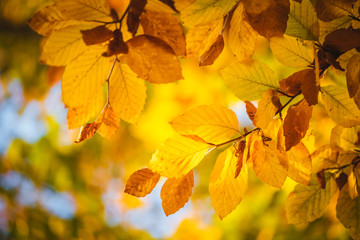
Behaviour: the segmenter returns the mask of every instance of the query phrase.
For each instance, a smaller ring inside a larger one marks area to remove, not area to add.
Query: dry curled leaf
[[[217,39],[214,44],[210,47],[210,49],[205,52],[201,57],[200,55],[199,66],[205,66],[212,65],[219,56],[223,50],[224,48],[224,39],[222,35],[219,35]]]
[[[78,138],[73,142],[78,143],[79,143],[85,140],[89,139],[94,136],[97,131],[101,125],[101,123],[94,122],[92,123],[88,123],[82,126],[80,130]]]

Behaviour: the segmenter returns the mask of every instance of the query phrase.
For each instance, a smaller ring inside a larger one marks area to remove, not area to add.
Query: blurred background
[[[212,208],[208,190],[208,179],[217,153],[206,157],[195,170],[195,185],[191,200],[177,213],[166,217],[161,207],[160,188],[166,179],[162,179],[150,195],[139,199],[123,193],[126,181],[131,173],[146,166],[156,148],[168,137],[174,134],[168,122],[178,115],[193,107],[203,104],[221,104],[234,110],[239,117],[239,126],[253,128],[246,115],[244,105],[231,94],[223,83],[217,70],[233,60],[227,48],[213,66],[200,68],[196,61],[182,60],[184,80],[172,84],[160,85],[148,84],[148,96],[146,106],[137,123],[133,125],[123,122],[113,139],[104,139],[98,135],[80,144],[73,144],[79,130],[67,130],[66,111],[61,99],[61,74],[64,69],[39,65],[41,37],[31,30],[27,24],[28,19],[41,7],[50,2],[41,0],[0,0],[0,239],[111,239],[259,239],[349,239],[346,231],[336,219],[333,201],[324,216],[310,224],[296,226],[287,224],[285,215],[284,204],[288,194],[293,188],[294,182],[288,180],[281,191],[261,183],[250,169],[249,189],[238,208],[221,222]],[[271,54],[267,41],[259,39],[255,57],[269,64],[272,69],[279,74],[279,79],[289,76],[295,70],[278,63]],[[322,119],[323,110],[315,109],[315,119],[320,120],[312,126],[326,126],[330,129],[333,123]],[[327,133],[315,133],[321,139],[327,139]]]

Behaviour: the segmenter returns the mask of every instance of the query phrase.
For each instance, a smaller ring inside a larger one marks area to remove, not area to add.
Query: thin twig
[[[108,76],[106,80],[107,84],[107,101],[106,105],[110,105],[109,97],[110,85],[109,87],[110,83],[110,78],[112,74],[115,64],[117,60],[117,57],[115,56],[113,63]]]
[[[251,133],[255,131],[259,131],[260,129],[261,128],[256,128],[238,137],[227,141],[219,144],[208,143],[206,143],[215,147],[214,149],[225,145],[230,143],[233,142],[237,141],[245,137]]]
[[[298,93],[293,96],[291,96],[291,98],[278,110],[275,114],[275,116],[283,111],[285,107],[291,103],[295,98],[301,94],[301,91],[298,92]]]

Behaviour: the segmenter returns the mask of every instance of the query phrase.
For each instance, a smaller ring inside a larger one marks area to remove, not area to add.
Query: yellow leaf
[[[174,13],[174,10],[167,5],[162,2],[158,0],[147,0],[147,3],[145,7],[145,12],[151,11],[155,11],[163,13],[170,13],[170,14]]]
[[[357,107],[353,100],[349,96],[347,90],[340,86],[330,85],[321,88],[323,102],[326,110],[329,116],[338,124],[344,127],[352,127],[360,123],[360,111]]]
[[[110,79],[109,100],[112,107],[114,111],[118,115],[125,121],[132,122],[137,115],[141,112],[145,104],[146,94],[146,87],[143,79],[138,78],[128,65],[117,62],[114,67],[113,72]]]
[[[288,161],[288,176],[294,180],[295,181],[302,184],[309,185],[311,177],[312,169],[312,164],[310,154],[308,150],[303,143],[300,142],[300,143],[295,146],[288,151],[286,152]]]
[[[160,175],[158,173],[154,172],[147,168],[145,168],[137,171],[130,175],[129,179],[127,181],[126,186],[124,192],[137,197],[144,197],[150,193],[151,193],[153,189],[156,185],[160,179]]]
[[[336,208],[336,215],[339,220],[349,231],[350,236],[354,239],[359,239],[360,237],[360,197],[357,197],[353,199],[352,200],[350,196],[347,188],[345,186],[340,192],[337,203]]]
[[[150,167],[153,171],[157,172],[161,175],[170,178],[178,178],[186,174],[191,170],[198,165],[205,155],[210,145],[203,142],[199,142],[187,137],[181,136],[176,136],[166,140],[154,154],[150,162]]]
[[[339,125],[336,125],[332,130],[330,140],[331,147],[334,149],[337,147],[339,147],[344,150],[346,151],[351,150],[349,151],[354,151],[355,149],[359,149],[359,136],[358,138],[359,127],[347,128],[345,128]]]
[[[227,149],[218,156],[216,163],[211,173],[209,183],[209,191],[213,207],[220,219],[222,219],[232,212],[241,201],[244,195],[247,188],[248,182],[248,176],[247,171],[245,166],[243,166],[239,176],[235,179],[235,174],[237,159],[234,155],[234,153],[231,149]]]
[[[342,166],[350,164],[355,157],[357,157],[357,153],[356,152],[348,151],[340,151],[333,150],[328,146],[323,146],[323,147],[319,149],[313,153],[311,155],[313,165],[312,170],[314,173],[322,171],[323,169],[332,168],[338,168]]]
[[[281,106],[281,104],[278,95],[276,91],[270,89],[263,93],[261,98],[258,104],[258,106],[254,120],[254,125],[262,129],[266,129],[268,126],[270,122],[274,117],[276,112]]]
[[[96,95],[102,92],[102,87],[110,71],[113,59],[102,57],[102,53],[105,51],[104,47],[95,45],[89,48],[78,58],[76,60],[66,67],[62,81],[62,96],[65,107],[79,107],[84,106]]]
[[[89,139],[94,136],[99,127],[100,127],[101,123],[98,123],[94,122],[92,123],[88,123],[82,126],[80,130],[79,135],[76,141],[73,142],[78,143],[79,143],[85,140]]]
[[[124,58],[126,62],[135,73],[141,78],[150,82],[155,83],[169,83],[183,78],[182,76],[180,64],[173,51],[167,43],[160,39],[150,36],[145,35],[141,35],[133,38],[126,42],[129,48],[128,54],[124,54]]]
[[[104,137],[111,138],[116,132],[120,125],[120,117],[116,114],[111,106],[106,106],[102,113],[99,116],[96,120],[97,123],[102,123],[97,131],[100,135]]]
[[[348,16],[343,16],[343,17],[335,19],[329,22],[326,22],[319,20],[319,40],[322,44],[325,40],[326,35],[327,35],[338,29],[344,28],[348,28],[351,24],[351,20],[353,20]]]
[[[52,33],[59,30],[59,29],[67,27],[71,25],[79,24],[79,22],[73,20],[69,20],[64,17],[56,7],[55,5],[50,5],[40,9],[35,15],[33,15],[29,21],[29,24],[32,29],[40,34],[45,36],[49,36]]]
[[[203,25],[216,21],[224,17],[233,7],[239,0],[198,0],[193,3],[181,11],[180,16],[181,20],[184,24],[188,26]]]
[[[173,50],[177,56],[183,56],[186,54],[185,37],[182,27],[175,16],[171,14],[157,11],[150,11],[148,10],[142,15],[141,20],[141,24],[143,28],[144,34],[150,35],[161,39],[165,41]],[[160,1],[157,2],[161,3]]]
[[[357,174],[353,172],[358,172],[359,167],[357,166],[356,168],[350,167],[348,179],[348,188],[349,194],[352,200],[359,196],[359,194],[357,184]]]
[[[294,37],[298,37],[304,40],[314,40],[318,39],[319,31],[319,25],[314,8],[310,0],[302,0],[300,4],[296,1],[292,0],[290,3],[290,9],[289,18],[287,24],[286,34]]]
[[[69,19],[82,20],[99,20],[111,22],[113,20],[110,16],[110,8],[106,0],[55,0],[55,5],[64,16]]]
[[[51,34],[49,38],[46,40],[42,50],[41,57],[41,62],[49,65],[56,66],[66,66],[80,55],[86,50],[86,46],[82,39],[82,35],[80,31],[83,27],[75,26],[68,26],[70,27],[63,28]]]
[[[205,53],[216,41],[218,37],[222,30],[223,25],[223,21],[221,18],[219,21],[213,22],[206,25],[199,26],[193,27],[188,30],[186,34],[186,58],[197,58]]]
[[[274,187],[281,188],[285,181],[287,176],[287,170],[285,165],[278,156],[278,152],[276,143],[274,139],[272,139],[267,141],[262,137],[255,139],[253,149],[250,151],[252,152],[253,168],[255,173],[259,179],[265,183]]]
[[[301,184],[296,185],[294,190],[289,196],[286,203],[286,214],[289,224],[297,224],[310,222],[320,217],[324,214],[332,196],[337,192],[337,186],[335,182],[332,177],[327,177],[327,181],[325,189],[322,189],[318,183],[315,177],[313,177],[310,182],[310,186],[306,186]]]
[[[192,193],[192,189],[194,185],[194,179],[193,172],[192,170],[187,174],[180,178],[169,178],[164,184],[161,190],[160,196],[162,200],[162,206],[166,216],[168,216],[175,213],[185,205],[189,200]]]
[[[222,52],[224,48],[224,39],[222,35],[219,35],[216,41],[204,54],[200,56],[199,62],[199,66],[207,66],[212,65]]]
[[[273,53],[277,60],[283,64],[288,66],[295,67],[309,67],[312,63],[314,58],[311,50],[312,50],[307,42],[298,40],[299,39],[289,36],[285,35],[282,37],[274,37],[270,39],[270,46]]]
[[[196,135],[208,142],[216,144],[227,141],[231,137],[236,134],[239,134],[239,125],[237,117],[235,113],[229,109],[219,105],[202,105],[191,110],[177,117],[170,123],[176,132],[182,135]]]
[[[256,40],[258,36],[258,34],[244,18],[245,14],[244,7],[242,2],[240,2],[234,12],[231,19],[228,37],[228,44],[233,53],[239,61],[250,58],[253,54],[255,49]]]
[[[235,95],[241,100],[246,100],[250,101],[259,99],[261,97],[262,93],[269,89],[279,89],[279,83],[276,77],[274,72],[265,64],[261,62],[256,60],[252,60],[251,62],[247,63],[234,62],[229,66],[223,69],[221,72],[222,75],[226,84]]]

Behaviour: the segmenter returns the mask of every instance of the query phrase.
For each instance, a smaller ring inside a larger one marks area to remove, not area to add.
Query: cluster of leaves
[[[255,127],[251,130],[240,127],[235,112],[218,105],[199,106],[175,118],[170,125],[179,134],[166,140],[153,156],[148,167],[131,174],[124,191],[140,198],[150,193],[162,176],[168,178],[161,190],[163,208],[166,215],[174,213],[184,206],[191,196],[194,183],[193,170],[206,155],[215,149],[222,149],[209,179],[209,191],[213,207],[221,219],[234,210],[246,192],[248,178],[247,171],[251,166],[260,180],[274,187],[281,188],[288,177],[299,183],[289,196],[286,206],[289,223],[301,223],[313,221],[323,214],[332,197],[340,190],[337,206],[337,216],[355,239],[360,238],[360,199],[358,189],[360,178],[359,156],[360,94],[360,58],[359,1],[345,0],[216,0],[177,1],[131,0],[127,9],[121,16],[112,9],[105,0],[55,0],[55,4],[41,9],[31,20],[30,24],[36,31],[45,36],[41,60],[48,65],[66,66],[62,82],[63,100],[68,110],[67,118],[70,129],[83,125],[77,143],[89,138],[97,132],[106,137],[112,136],[120,124],[120,118],[130,122],[134,122],[144,106],[146,93],[144,80],[153,83],[170,83],[182,78],[179,58],[199,58],[199,66],[213,65],[227,43],[237,60],[220,71],[226,84],[240,100],[245,101],[248,115]],[[314,106],[324,107],[329,117],[338,125],[332,129],[330,143],[311,152],[302,139],[311,137],[310,123]],[[268,39],[274,56],[284,65],[301,69],[281,81],[265,63],[251,58],[259,35]],[[346,84],[328,84],[324,77],[330,71],[340,74],[346,73]],[[103,84],[107,84],[105,107]],[[94,122],[86,123],[95,115],[99,115]],[[249,101],[259,100],[257,108]],[[127,31],[122,25],[126,17]]]

